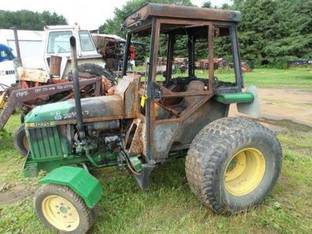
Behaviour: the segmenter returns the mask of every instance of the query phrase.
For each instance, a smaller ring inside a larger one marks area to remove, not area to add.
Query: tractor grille
[[[67,156],[69,153],[69,147],[67,142],[65,138],[60,135],[58,130],[57,127],[46,127],[44,128],[34,128],[28,129],[30,147],[31,151],[32,158],[34,159],[38,159],[55,158]]]

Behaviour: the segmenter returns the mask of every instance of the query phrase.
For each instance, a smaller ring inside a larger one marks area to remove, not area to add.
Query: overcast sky
[[[122,6],[128,0],[47,0],[1,0],[0,9],[3,10],[9,10],[14,11],[23,9],[41,12],[45,10],[53,11],[64,16],[67,20],[69,24],[78,23],[83,27],[87,29],[97,29],[100,25],[104,23],[106,19],[113,17],[113,12],[116,7],[118,8]],[[211,0],[213,6],[215,5],[220,6],[224,3],[229,3],[231,0]],[[200,6],[206,1],[204,0],[191,0],[193,4]]]

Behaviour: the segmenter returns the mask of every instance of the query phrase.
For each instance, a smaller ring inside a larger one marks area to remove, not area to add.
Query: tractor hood
[[[31,112],[26,115],[25,119],[25,123],[27,127],[35,127],[52,126],[60,124],[72,123],[76,123],[76,114],[74,98],[66,101],[43,105],[34,108]],[[108,96],[94,97],[81,99],[82,111],[84,121],[98,121],[118,119],[122,118],[124,114],[123,102],[122,98],[118,95]]]

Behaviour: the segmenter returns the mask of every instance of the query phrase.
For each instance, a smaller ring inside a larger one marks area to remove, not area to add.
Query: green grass
[[[266,69],[255,69],[251,72],[243,73],[244,81],[246,86],[253,84],[258,87],[267,88],[291,88],[312,89],[312,68],[295,68],[284,70],[286,69]],[[216,70],[215,75],[219,80],[228,81],[234,81],[234,73],[230,70]],[[208,77],[208,73],[207,70],[196,70],[197,77],[204,78]],[[172,75],[173,77],[182,76],[182,77],[188,75],[185,73],[177,73]],[[163,75],[158,75],[156,80],[164,80]],[[137,71],[145,71],[143,67],[137,67]]]
[[[260,206],[240,215],[232,216],[222,216],[213,214],[199,203],[188,187],[185,176],[183,159],[170,162],[159,167],[152,176],[153,183],[149,192],[144,192],[140,190],[131,176],[125,171],[114,168],[101,169],[94,172],[104,186],[104,196],[96,208],[98,216],[96,222],[91,231],[93,233],[222,233],[312,233],[312,227],[312,169],[312,129],[305,126],[283,121],[277,121],[273,124],[280,125],[284,130],[278,135],[283,147],[284,157],[281,177],[272,192]],[[0,205],[0,233],[50,233],[38,220],[32,209],[32,198],[30,197],[16,203],[8,205]],[[0,183],[17,184],[21,183],[31,186],[37,186],[38,178],[28,179],[22,176],[22,168],[24,160],[18,154],[13,145],[12,135],[19,124],[18,116],[14,115],[6,127],[8,133],[0,138]],[[261,69],[255,71],[256,77],[247,77],[247,79],[257,79],[261,77],[276,77],[284,72],[277,70]],[[304,74],[298,76],[299,83],[304,85],[298,87],[311,88],[311,83],[304,83],[305,79],[311,82],[307,75],[312,71],[300,70],[293,74]],[[275,79],[271,81],[266,81],[268,86],[275,83]],[[280,79],[291,80],[290,75],[284,75],[288,78],[276,78]],[[295,82],[289,81],[290,87]]]
[[[311,140],[312,134],[312,128],[301,128],[294,126],[280,134],[279,138],[283,144],[284,156],[282,175],[272,193],[262,205],[244,214],[229,217],[216,215],[202,206],[191,192],[187,184],[184,171],[184,160],[182,159],[165,164],[155,171],[153,175],[153,183],[150,192],[142,192],[137,186],[133,178],[129,176],[127,172],[112,168],[98,170],[94,172],[104,185],[104,196],[96,209],[98,214],[97,221],[92,230],[95,233],[144,233],[215,233],[220,232],[227,233],[232,232],[239,233],[264,232],[277,233],[309,233],[312,229],[312,197],[312,169],[312,144]],[[37,219],[32,210],[32,204],[31,197],[14,204],[0,206],[0,233],[48,233]],[[26,179],[22,177],[21,172],[23,161],[13,148],[11,135],[3,139],[0,155],[0,182],[13,183],[25,183],[35,187],[38,179]],[[11,134],[18,125],[17,117],[13,117],[6,128]]]

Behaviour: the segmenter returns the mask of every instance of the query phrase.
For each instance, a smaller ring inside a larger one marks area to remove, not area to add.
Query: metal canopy
[[[124,22],[124,26],[128,28],[135,28],[142,25],[147,23],[153,17],[158,17],[158,18],[162,17],[175,19],[194,20],[213,21],[234,22],[238,22],[241,20],[241,16],[240,12],[236,11],[222,10],[218,9],[204,8],[192,7],[169,4],[161,4],[149,3],[144,5],[140,8],[127,17]]]

